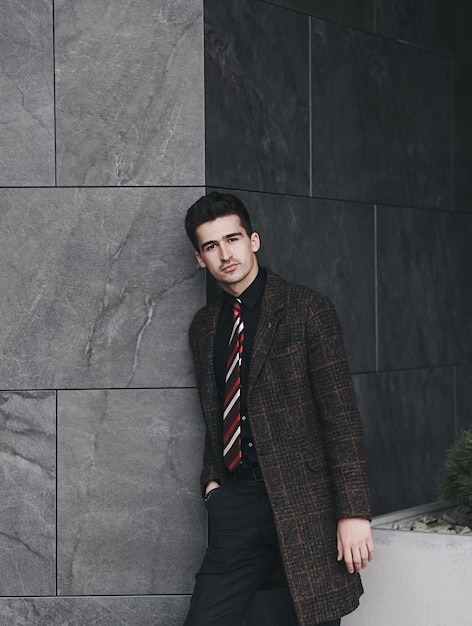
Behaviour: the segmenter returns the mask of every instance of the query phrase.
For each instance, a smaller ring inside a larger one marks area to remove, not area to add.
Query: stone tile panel
[[[308,77],[308,17],[273,5],[251,0],[208,0],[205,4],[205,104],[206,126],[206,185],[309,195],[309,131],[308,112],[309,100]]]
[[[313,196],[436,208],[451,208],[451,145],[450,64],[448,59],[427,51],[372,35],[312,19],[312,92]]]
[[[14,2],[2,2],[0,27],[0,186],[35,186],[54,185],[55,177],[54,132],[54,92],[52,3],[48,0],[18,0]]]
[[[455,368],[455,373],[456,393],[455,391],[457,420],[456,429],[456,435],[460,436],[463,431],[468,430],[472,430],[472,387],[471,383],[472,379],[472,365],[465,365]]]
[[[206,519],[204,505],[200,495],[199,481],[204,435],[196,391],[189,389],[62,391],[58,394],[58,595],[92,595],[189,594],[206,545]]]
[[[0,549],[1,559],[0,582],[0,596],[55,594],[56,589],[55,563],[56,515],[56,402],[55,392],[11,392],[1,391],[0,396],[0,479],[1,491],[0,522]]]
[[[0,598],[0,623],[9,626],[75,626],[115,626],[119,625],[134,626],[181,626],[185,618],[188,604],[188,598],[181,596],[150,596],[148,597],[113,597],[43,598],[39,597],[19,598]]]
[[[187,336],[188,327],[195,311],[204,304],[203,275],[198,272],[191,246],[186,237],[183,226],[185,212],[200,191],[192,189],[127,189],[5,190],[0,200],[0,264],[1,312],[0,342],[2,353],[0,372],[4,388],[56,388],[190,386],[194,381]]]
[[[446,449],[454,440],[453,376],[451,368],[428,369],[359,375],[354,377],[355,388],[364,427],[364,436],[373,511],[374,516],[439,500],[439,482]]]
[[[466,363],[472,359],[472,318],[470,314],[472,304],[469,269],[472,265],[470,242],[472,238],[472,220],[469,214],[416,210],[394,207],[378,207],[378,279],[379,357],[380,369],[405,368]]]
[[[365,30],[372,31],[374,26],[374,6],[375,0],[350,0],[348,3],[343,0],[316,0],[316,3],[311,0],[269,0],[272,4],[276,4],[291,9],[348,26]]]
[[[175,0],[169,2],[113,0],[97,1],[55,0],[56,88],[58,183],[66,186],[189,185],[204,185],[203,66],[203,9],[199,0]]]
[[[394,0],[376,0],[376,28],[378,33],[430,49],[472,60],[472,41],[470,35],[470,29],[472,25],[472,6],[469,0]]]
[[[456,210],[472,212],[472,64],[458,61],[454,61],[453,66],[453,195],[453,205]]]

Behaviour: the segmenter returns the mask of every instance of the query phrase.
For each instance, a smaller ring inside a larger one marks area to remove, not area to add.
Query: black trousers
[[[232,478],[228,483],[214,491],[207,503],[209,530],[209,544],[200,569],[196,576],[196,582],[187,617],[184,626],[240,626],[255,594],[261,587],[267,575],[273,567],[277,560],[279,548],[273,516],[266,490],[262,482]],[[340,620],[321,623],[319,626],[339,626]],[[296,623],[295,613],[292,605],[294,623]]]

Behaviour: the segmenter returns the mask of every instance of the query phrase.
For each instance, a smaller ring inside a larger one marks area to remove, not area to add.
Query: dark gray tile
[[[455,61],[453,65],[453,193],[453,203],[455,210],[472,211],[472,64],[463,62]]]
[[[205,4],[205,102],[206,124],[206,180],[208,185],[309,195],[309,134],[308,111],[309,98],[308,77],[308,17],[268,4],[251,0],[208,0]]]
[[[379,359],[380,369],[405,368],[464,363],[470,362],[472,355],[472,294],[470,288],[470,268],[472,264],[472,253],[470,245],[472,238],[472,219],[470,215],[389,207],[378,207],[378,293]]]
[[[115,626],[119,624],[129,626],[181,626],[184,620],[188,606],[188,598],[184,596],[153,596],[151,597],[119,597],[41,598],[0,598],[0,623],[9,626],[76,626]]]
[[[374,0],[350,0],[348,3],[343,0],[317,0],[314,3],[313,0],[268,0],[270,3],[275,4],[321,18],[356,28],[372,31],[374,26]]]
[[[55,0],[56,91],[58,184],[71,186],[94,185],[122,186],[127,185],[204,185],[203,70],[203,11],[200,0],[175,0],[169,2],[113,0],[93,1]]]
[[[451,368],[430,369],[360,375],[354,377],[356,395],[363,420],[365,444],[373,511],[375,515],[439,500],[438,486],[446,449],[454,440],[453,377]]]
[[[54,185],[55,177],[54,133],[54,86],[52,4],[49,0],[38,0],[32,3],[28,0],[2,3],[0,26],[0,151],[1,157],[0,186],[31,186]]]
[[[267,266],[287,279],[325,293],[335,302],[344,331],[346,348],[351,368],[356,371],[375,370],[374,236],[374,221],[373,208],[365,205],[263,194],[236,192],[246,205],[252,217],[254,229],[261,235],[260,263]]]
[[[470,36],[470,30],[472,26],[472,6],[469,0],[397,0],[393,2],[389,0],[376,0],[376,28],[378,33],[427,48],[462,57],[472,59],[472,40]]]
[[[313,196],[363,201],[450,209],[451,181],[451,164],[450,60],[430,52],[368,34],[312,19]]]
[[[200,193],[200,189],[129,188],[125,189],[5,190],[0,199],[0,287],[2,295],[2,357],[0,369],[3,388],[46,388],[191,386],[194,380],[187,335],[187,330],[194,313],[204,302],[204,277],[199,271],[183,228],[185,211]]]
[[[455,373],[456,395],[456,412],[457,416],[456,435],[459,436],[463,431],[472,429],[472,365],[457,366]]]
[[[199,480],[204,434],[196,390],[188,389],[77,391],[58,391],[58,591],[59,595],[116,594],[187,594],[192,592],[195,573],[199,567],[206,541],[206,513],[200,494]]]
[[[34,595],[55,594],[55,564],[56,454],[56,425],[55,394],[51,392],[25,392],[0,392],[0,473],[1,481],[0,534],[1,571],[0,576],[0,595]]]

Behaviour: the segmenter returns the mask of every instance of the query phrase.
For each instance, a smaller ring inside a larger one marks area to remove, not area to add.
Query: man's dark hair
[[[198,200],[188,209],[185,220],[185,226],[186,232],[194,247],[199,253],[198,239],[196,233],[197,228],[204,223],[229,215],[235,215],[239,216],[241,224],[249,237],[252,233],[252,226],[249,214],[245,206],[241,200],[232,194],[226,194],[213,191],[207,195],[203,196]]]

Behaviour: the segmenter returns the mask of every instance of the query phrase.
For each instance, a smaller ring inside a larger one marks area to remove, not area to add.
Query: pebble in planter
[[[402,524],[398,522],[392,524],[392,529],[397,530],[405,530],[451,534],[472,535],[472,530],[469,526],[458,523],[458,519],[453,512],[449,513],[444,513],[438,516],[426,515],[417,520],[412,520]]]

